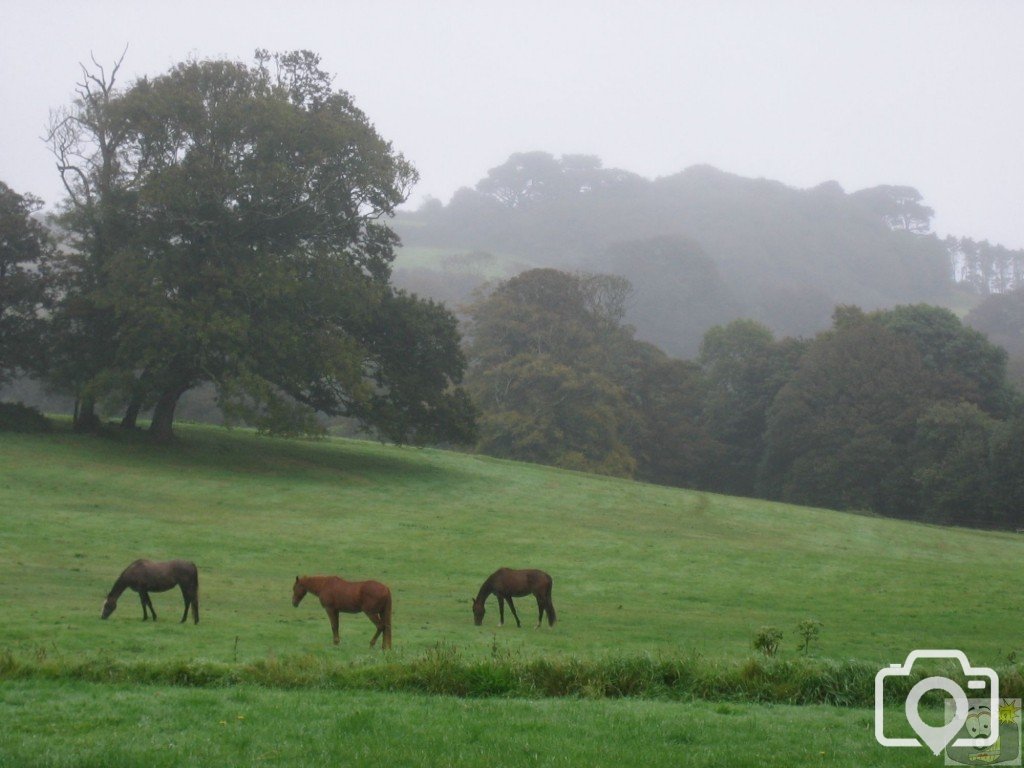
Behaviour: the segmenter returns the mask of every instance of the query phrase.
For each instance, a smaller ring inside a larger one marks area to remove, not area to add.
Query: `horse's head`
[[[293,599],[292,597],[293,606],[297,607],[306,594],[308,589],[301,583],[300,577],[297,576],[293,588]]]
[[[116,597],[108,596],[104,602],[101,614],[101,619],[106,619],[115,611],[117,603]]]
[[[480,599],[474,599],[472,605],[475,625],[479,626],[481,625],[485,614],[484,601]]]

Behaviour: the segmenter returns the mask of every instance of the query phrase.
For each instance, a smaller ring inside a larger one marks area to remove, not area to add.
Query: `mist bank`
[[[634,290],[626,315],[639,337],[678,357],[695,357],[703,334],[713,326],[742,318],[754,319],[782,336],[808,336],[828,327],[836,305],[853,304],[869,310],[922,302],[965,313],[986,294],[1007,292],[1022,285],[1024,252],[962,238],[939,238],[932,230],[933,211],[913,186],[885,185],[848,193],[834,180],[801,190],[771,180],[744,178],[704,165],[652,180],[624,170],[605,168],[596,156],[516,153],[473,186],[458,190],[447,204],[430,199],[417,210],[400,212],[393,223],[403,242],[393,277],[398,285],[458,307],[485,281],[509,277],[534,266],[619,275],[629,280]]]

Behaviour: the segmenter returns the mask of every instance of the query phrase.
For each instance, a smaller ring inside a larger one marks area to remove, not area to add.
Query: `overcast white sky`
[[[342,2],[38,0],[0,0],[0,179],[19,192],[32,192],[52,204],[62,192],[42,136],[50,108],[70,103],[81,63],[93,56],[109,65],[128,44],[123,83],[138,74],[157,74],[189,56],[251,59],[254,48],[314,50],[385,136],[417,166],[422,177],[409,202],[418,205],[427,194],[447,201],[454,189],[472,184],[515,150],[597,154],[609,165],[656,178],[702,162],[745,176],[773,178],[803,188],[834,178],[848,191],[883,183],[915,185],[937,212],[936,230],[1024,248],[1024,1],[912,0],[617,2]]]

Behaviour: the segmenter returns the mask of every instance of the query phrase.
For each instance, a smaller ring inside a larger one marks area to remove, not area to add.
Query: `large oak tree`
[[[77,152],[65,152],[64,175],[70,192],[66,226],[77,234],[78,254],[91,280],[71,281],[63,308],[68,315],[77,302],[105,310],[104,352],[82,382],[83,391],[126,404],[125,424],[131,426],[142,409],[153,408],[152,431],[159,437],[169,437],[179,396],[202,382],[212,382],[227,413],[270,430],[287,431],[312,427],[312,412],[351,416],[393,441],[463,440],[471,434],[472,416],[466,399],[457,388],[464,366],[455,321],[443,307],[397,292],[388,282],[397,238],[384,221],[406,197],[417,177],[414,168],[382,138],[346,92],[335,89],[313,53],[257,54],[255,62],[188,61],[158,77],[140,79],[121,92],[106,77],[90,79],[106,86],[86,93],[65,119],[76,140],[54,133]],[[97,248],[96,221],[111,235]]]

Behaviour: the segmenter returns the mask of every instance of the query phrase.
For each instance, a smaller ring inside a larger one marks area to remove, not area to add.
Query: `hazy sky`
[[[250,58],[254,48],[314,50],[389,141],[417,166],[422,178],[409,201],[417,205],[429,194],[446,201],[457,187],[471,185],[515,150],[597,154],[609,165],[656,178],[704,162],[739,175],[771,178],[802,188],[834,178],[848,191],[883,183],[915,185],[937,212],[936,230],[1024,248],[1024,2],[863,0],[731,2],[721,0],[662,2],[402,2],[112,1],[0,0],[0,104],[0,178],[19,192],[32,192],[52,204],[62,192],[51,158],[41,139],[51,108],[70,103],[80,68],[92,56],[109,65],[128,45],[123,83],[140,74],[158,74],[187,57]]]

